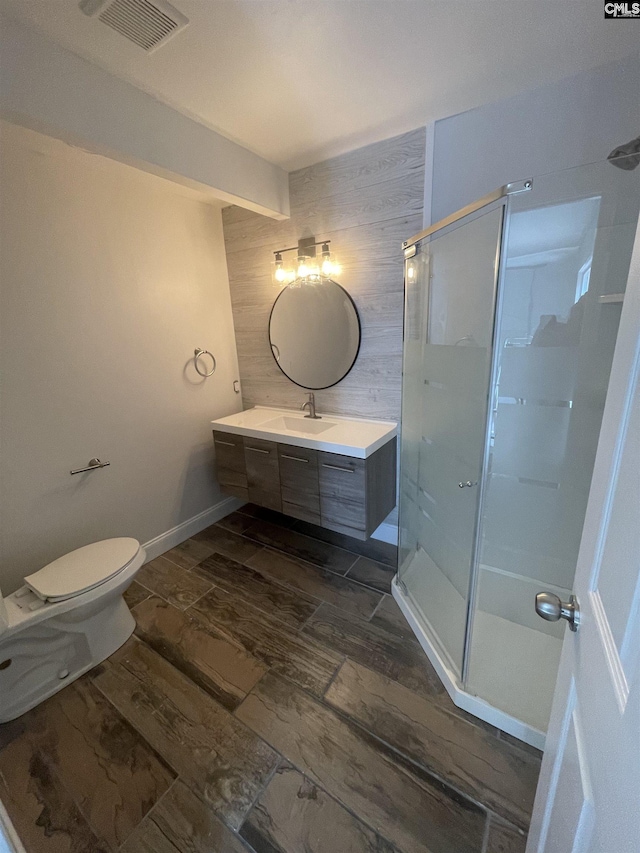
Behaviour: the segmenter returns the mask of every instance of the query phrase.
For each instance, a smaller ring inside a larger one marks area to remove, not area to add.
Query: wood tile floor
[[[144,566],[125,596],[137,621],[136,635],[108,661],[20,719],[0,727],[0,795],[28,852],[83,853],[337,853],[523,853],[541,755],[453,706],[389,594],[396,549],[379,542],[362,543],[249,505]]]

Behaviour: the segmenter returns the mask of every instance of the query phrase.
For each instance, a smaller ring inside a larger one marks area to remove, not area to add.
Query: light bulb
[[[309,273],[309,269],[303,261],[298,267],[297,274],[299,278],[306,278]]]
[[[275,264],[274,278],[277,283],[283,283],[286,279],[286,273],[283,266],[283,261],[281,252],[274,252],[275,256],[274,260]]]
[[[321,263],[321,272],[324,277],[330,277],[333,272],[333,264],[331,258],[329,247],[329,244],[326,242],[322,244]]]

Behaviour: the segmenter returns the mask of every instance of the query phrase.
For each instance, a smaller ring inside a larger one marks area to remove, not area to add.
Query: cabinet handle
[[[333,470],[341,471],[347,473],[355,473],[355,469],[351,468],[334,465],[326,463],[322,463],[323,467]]]
[[[234,447],[236,447],[236,443],[216,439],[215,442],[217,444]]]
[[[264,454],[270,454],[271,451],[269,450],[253,447],[246,447],[247,450]]]
[[[281,458],[299,462],[308,463],[309,461],[308,459],[304,458],[281,454]]]

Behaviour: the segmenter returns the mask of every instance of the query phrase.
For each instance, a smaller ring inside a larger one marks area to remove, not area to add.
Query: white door
[[[578,632],[566,632],[544,758],[526,853],[640,853],[640,232],[638,228],[625,301],[624,302],[576,574],[574,592],[579,602],[581,620]]]

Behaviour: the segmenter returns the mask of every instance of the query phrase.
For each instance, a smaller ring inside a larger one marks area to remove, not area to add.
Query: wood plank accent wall
[[[400,135],[289,174],[291,219],[279,222],[235,206],[223,209],[224,232],[244,407],[263,405],[298,407],[306,398],[305,391],[285,377],[274,362],[268,340],[268,317],[279,291],[271,281],[272,251],[297,244],[298,238],[314,235],[317,240],[328,239],[343,270],[336,280],[350,293],[358,309],[362,328],[362,341],[358,359],[348,376],[334,387],[316,392],[317,410],[366,417],[400,420],[403,306],[403,286],[402,241],[421,230],[424,186],[425,127]]]

